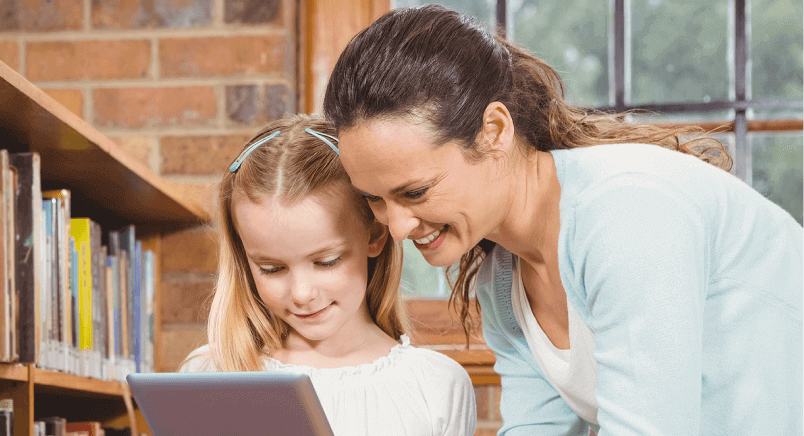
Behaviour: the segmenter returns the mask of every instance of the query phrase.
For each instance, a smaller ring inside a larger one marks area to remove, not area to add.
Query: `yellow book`
[[[78,328],[80,349],[92,349],[93,339],[92,312],[92,264],[90,234],[91,221],[87,218],[72,218],[70,229],[71,235],[75,240],[76,250],[78,254],[77,270],[78,274],[78,314],[79,324]]]

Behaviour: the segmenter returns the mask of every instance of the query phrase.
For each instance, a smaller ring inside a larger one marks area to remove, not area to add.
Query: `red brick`
[[[46,42],[33,42],[28,44],[26,60],[26,76],[30,81],[55,80],[108,79],[134,79],[146,77],[150,63],[151,42],[144,40],[93,40],[64,42],[60,41]]]
[[[286,43],[284,37],[278,36],[233,36],[231,37],[184,38],[164,39],[160,41],[160,55],[161,73],[163,77],[204,77],[238,75],[253,75],[285,71],[285,51]]]
[[[240,124],[249,124],[257,121],[257,109],[259,105],[258,85],[233,85],[225,87],[226,101],[226,117],[230,120]]]
[[[83,118],[83,110],[84,100],[82,91],[75,89],[44,89],[44,92],[78,116]]]
[[[160,144],[161,158],[161,171],[163,175],[220,175],[237,156],[251,136],[243,135],[233,136],[187,136],[163,137]]]
[[[5,12],[13,14],[0,22],[0,30],[46,31],[67,30],[79,30],[83,28],[83,6],[84,2],[72,0],[8,0],[0,3],[0,7],[11,7],[12,11]]]
[[[265,88],[264,106],[265,120],[267,122],[282,118],[287,113],[294,113],[294,102],[292,98],[292,94],[286,85],[267,85]]]
[[[215,122],[217,102],[213,87],[179,87],[177,88],[120,88],[98,89],[93,92],[95,125],[99,127],[118,127],[135,129],[148,127],[213,125]]]
[[[192,229],[164,236],[162,240],[162,262],[161,267],[162,274],[181,272],[203,272],[214,273],[217,269],[217,244],[214,232],[206,230],[203,226]]]
[[[11,68],[15,70],[19,70],[19,60],[18,47],[16,41],[0,41],[0,60],[6,64]]]
[[[117,144],[119,148],[148,168],[154,170],[151,166],[151,157],[154,153],[151,138],[147,137],[110,137],[111,140]]]
[[[225,0],[224,9],[224,22],[229,23],[256,24],[264,24],[274,22],[280,22],[281,18],[282,0]]]
[[[207,320],[215,282],[214,276],[209,274],[201,278],[186,279],[187,274],[167,274],[163,276],[161,295],[161,319],[163,323],[205,323]]]
[[[99,29],[131,29],[154,28],[196,28],[211,25],[213,0],[92,0],[91,18],[92,26]]]

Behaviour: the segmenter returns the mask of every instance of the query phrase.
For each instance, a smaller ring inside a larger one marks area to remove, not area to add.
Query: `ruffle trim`
[[[413,348],[410,344],[410,340],[407,335],[401,335],[401,343],[394,346],[387,355],[381,357],[372,362],[358,365],[334,368],[319,368],[303,365],[285,364],[273,358],[267,357],[266,370],[276,370],[307,374],[311,379],[319,381],[333,381],[333,382],[368,378],[386,369],[393,367],[402,359],[405,352]]]

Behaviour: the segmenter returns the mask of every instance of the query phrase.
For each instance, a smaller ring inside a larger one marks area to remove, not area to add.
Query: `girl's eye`
[[[426,193],[427,189],[428,188],[421,188],[413,191],[409,191],[404,194],[406,198],[416,199],[421,197]]]
[[[270,266],[268,267],[260,267],[259,271],[260,271],[261,274],[266,275],[274,274],[280,271],[281,269],[280,267]]]
[[[316,262],[317,265],[325,267],[332,267],[338,264],[341,260],[340,256],[331,260]]]

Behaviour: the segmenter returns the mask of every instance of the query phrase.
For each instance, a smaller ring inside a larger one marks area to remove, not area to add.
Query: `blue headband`
[[[282,132],[278,130],[273,133],[255,142],[243,151],[234,162],[230,165],[229,170],[231,172],[236,172],[247,156],[256,148],[279,135]],[[305,128],[305,132],[310,134],[321,140],[329,146],[337,155],[339,152],[335,145],[326,138],[329,138],[338,143],[338,139],[330,135],[313,130],[309,128]]]
[[[336,138],[327,134],[315,131],[309,128],[305,128],[305,132],[306,132],[316,137],[326,143],[335,153],[339,155],[339,151],[334,144],[325,138],[326,137],[331,139],[336,142],[340,141]]]

